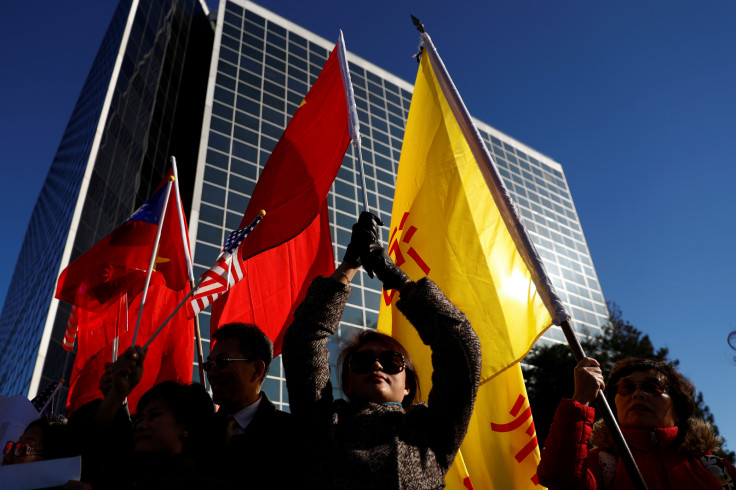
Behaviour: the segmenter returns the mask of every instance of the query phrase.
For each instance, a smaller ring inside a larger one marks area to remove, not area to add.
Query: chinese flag
[[[428,275],[469,319],[480,339],[482,348],[482,377],[471,424],[458,456],[446,480],[449,489],[474,488],[481,489],[534,488],[539,452],[518,361],[525,356],[535,341],[551,323],[551,317],[539,295],[530,274],[507,228],[454,113],[437,80],[425,42],[425,50],[418,72],[405,132],[396,185],[388,250],[395,262],[414,280]],[[393,305],[399,296],[383,292],[378,329],[395,337],[410,351],[420,374],[422,388],[430,387],[432,370],[429,348],[422,343],[416,331]]]
[[[339,169],[350,140],[345,86],[341,73],[341,62],[336,45],[319,76],[292,118],[265,166],[243,218],[241,227],[247,226],[262,209],[267,213],[263,220],[244,241],[238,255],[246,276],[212,305],[211,335],[221,325],[232,322],[245,322],[257,324],[274,342],[275,355],[279,354],[284,330],[291,322],[293,311],[306,294],[306,288],[314,277],[332,273],[334,266],[326,197]]]

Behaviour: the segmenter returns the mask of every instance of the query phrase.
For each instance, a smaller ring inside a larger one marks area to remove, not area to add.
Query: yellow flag
[[[447,478],[448,488],[503,489],[537,488],[535,475],[539,456],[530,410],[518,361],[524,357],[552,320],[494,200],[455,115],[439,84],[431,59],[425,52],[419,67],[407,123],[397,178],[387,250],[397,264],[414,280],[428,275],[469,319],[480,339],[482,348],[482,379],[470,428],[454,466]],[[429,394],[432,371],[429,348],[423,345],[414,329],[393,305],[399,296],[383,291],[378,329],[395,337],[408,349],[415,361],[423,394]]]

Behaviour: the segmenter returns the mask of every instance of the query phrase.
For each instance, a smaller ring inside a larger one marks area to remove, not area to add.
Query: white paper
[[[25,490],[61,486],[70,480],[79,480],[81,476],[81,456],[76,457],[55,459],[37,462],[0,466],[0,484],[3,490]]]

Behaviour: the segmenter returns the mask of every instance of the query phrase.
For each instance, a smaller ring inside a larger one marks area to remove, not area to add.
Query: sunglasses
[[[399,373],[405,369],[405,361],[404,356],[397,352],[393,351],[384,351],[377,355],[370,351],[359,351],[351,355],[348,362],[348,366],[353,373],[362,374],[372,371],[376,359],[380,363],[381,371],[387,374],[395,374]]]
[[[4,456],[12,451],[16,457],[23,455],[30,455],[32,454],[41,455],[42,451],[31,447],[26,443],[18,443],[11,441],[7,441],[4,447],[3,452]]]
[[[638,390],[646,396],[660,396],[666,393],[666,387],[659,382],[655,381],[646,380],[641,382],[625,381],[618,383],[617,388],[617,394],[619,395],[626,396],[631,394]]]
[[[202,364],[204,371],[208,371],[215,367],[215,366],[219,369],[223,369],[230,363],[236,361],[251,361],[251,359],[243,358],[233,359],[235,358],[221,358],[214,360],[208,360]]]

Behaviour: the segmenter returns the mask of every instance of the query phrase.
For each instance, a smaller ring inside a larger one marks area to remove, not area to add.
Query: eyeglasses
[[[369,350],[356,352],[351,355],[348,362],[348,366],[353,373],[362,374],[372,371],[376,359],[380,362],[381,370],[387,374],[397,374],[405,369],[405,361],[404,356],[397,352],[393,351],[383,351],[378,356]]]
[[[25,442],[19,443],[12,441],[7,441],[3,449],[3,455],[13,452],[15,456],[28,455],[36,454],[37,455],[41,455],[42,451],[38,449],[31,447]]]
[[[617,394],[619,395],[626,396],[631,394],[638,390],[647,396],[660,396],[666,393],[666,387],[657,381],[650,380],[646,380],[641,382],[625,381],[618,383],[617,388]]]
[[[235,358],[221,358],[214,360],[208,360],[202,364],[204,371],[208,371],[215,367],[215,366],[219,369],[223,369],[230,363],[234,361],[251,361],[251,359],[243,358],[233,359]]]

